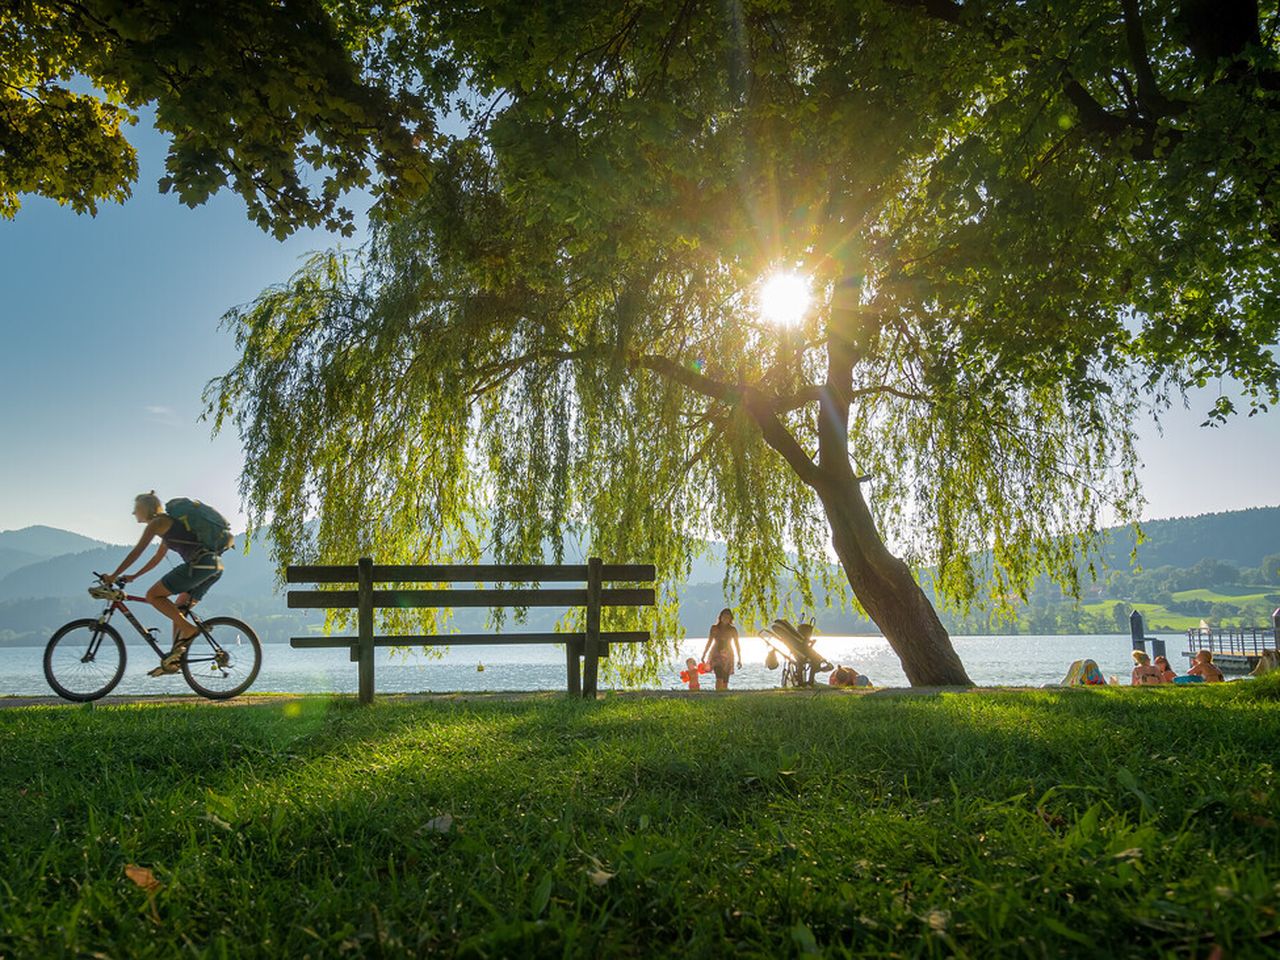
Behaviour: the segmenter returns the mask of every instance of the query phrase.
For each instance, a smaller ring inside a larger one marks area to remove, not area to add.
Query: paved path
[[[601,700],[613,697],[653,699],[717,696],[863,696],[882,697],[929,696],[944,693],[1000,693],[1039,690],[1033,687],[1000,687],[834,688],[820,686],[809,690],[756,689],[731,690],[726,694],[709,691],[665,690],[638,690],[601,693]],[[109,696],[95,703],[101,706],[115,706],[136,704],[234,706],[264,706],[299,700],[327,698],[354,699],[355,694],[324,694],[258,693],[223,701],[211,701],[193,694],[181,695],[153,695]],[[565,696],[563,691],[542,690],[538,691],[471,691],[448,693],[386,693],[377,695],[378,702],[412,702],[552,699]],[[0,696],[0,708],[45,706],[84,707],[53,696]],[[1053,688],[1067,691],[1073,688]]]

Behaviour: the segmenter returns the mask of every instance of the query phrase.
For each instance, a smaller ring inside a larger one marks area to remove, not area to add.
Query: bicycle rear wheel
[[[193,690],[206,698],[218,700],[232,698],[246,691],[257,677],[261,664],[262,652],[259,640],[252,628],[241,621],[226,617],[213,617],[202,622],[203,633],[195,638],[182,661],[181,668],[184,677]]]
[[[70,622],[59,629],[47,644],[43,661],[46,680],[58,695],[75,702],[89,702],[103,697],[117,685],[123,674],[126,662],[125,645],[119,633],[111,626],[93,619],[83,619]]]

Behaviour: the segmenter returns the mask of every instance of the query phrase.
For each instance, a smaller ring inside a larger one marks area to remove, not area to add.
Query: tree
[[[156,127],[173,135],[160,188],[194,207],[228,184],[245,199],[252,220],[281,238],[301,226],[322,225],[349,235],[353,214],[339,203],[346,191],[367,186],[391,197],[412,195],[426,173],[418,143],[433,136],[431,105],[436,66],[442,67],[452,85],[452,67],[416,52],[412,74],[391,58],[406,58],[413,33],[411,15],[401,5],[325,4],[315,0],[205,0],[39,2],[16,0],[0,11],[0,216],[14,217],[23,192],[39,194],[93,214],[99,202],[126,200],[137,176],[136,156],[123,131],[143,104],[156,103]],[[307,168],[324,173],[318,185],[308,181]],[[388,30],[400,39],[384,42]]]
[[[1280,554],[1272,554],[1265,556],[1260,565],[1261,582],[1265,584],[1280,584]]]
[[[1130,611],[1124,602],[1117,602],[1113,604],[1111,612],[1111,624],[1119,633],[1124,633],[1130,631]]]
[[[488,99],[470,113],[471,130],[434,153],[430,189],[406,216],[380,218],[362,256],[320,255],[290,281],[229,315],[243,358],[208,394],[216,425],[236,422],[246,445],[245,500],[256,519],[271,517],[279,556],[474,552],[480,524],[501,558],[528,558],[574,523],[610,558],[656,558],[665,578],[678,578],[701,540],[726,539],[733,586],[752,612],[770,611],[777,574],[795,550],[799,579],[824,578],[829,544],[856,599],[887,636],[912,683],[967,683],[965,671],[911,567],[932,562],[937,593],[964,611],[988,589],[997,608],[1023,601],[1041,572],[1078,596],[1078,551],[1089,552],[1100,518],[1137,514],[1132,425],[1143,404],[1215,375],[1236,376],[1255,403],[1275,402],[1276,362],[1261,346],[1275,336],[1274,247],[1257,177],[1222,186],[1219,112],[1253,108],[1258,90],[1228,83],[1210,109],[1180,113],[1186,133],[1111,131],[1073,87],[1113,81],[1127,33],[1120,12],[1094,4],[1050,5],[1052,24],[1029,50],[1034,15],[1015,5],[862,3],[747,4],[704,13],[685,6],[580,4],[571,19],[540,5],[440,6],[434,46],[449,46],[470,91]],[[786,330],[760,319],[761,279],[783,268],[806,276],[815,302]],[[1185,87],[1218,83],[1179,63],[1176,39],[1162,36],[1157,63],[1182,70]],[[321,521],[312,541],[300,522],[313,509]],[[1242,178],[1264,160],[1235,157]]]

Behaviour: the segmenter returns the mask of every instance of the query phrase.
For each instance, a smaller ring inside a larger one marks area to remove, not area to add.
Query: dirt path
[[[730,691],[726,694],[712,691],[662,690],[639,690],[602,693],[600,698],[657,699],[695,697],[740,696],[764,697],[847,696],[891,697],[931,696],[943,693],[967,693],[972,694],[1034,691],[1041,688],[1025,687],[946,687],[833,689],[826,686],[807,690],[788,690],[774,689]],[[353,699],[355,694],[319,694],[259,693],[223,701],[209,701],[194,694],[110,696],[94,703],[97,707],[146,704],[202,704],[219,707],[268,706],[293,701],[327,698]],[[448,693],[390,693],[377,695],[378,702],[477,701],[492,700],[510,701],[548,699],[564,696],[561,691],[472,691]],[[85,707],[89,705],[71,703],[55,696],[0,696],[0,709],[43,706]]]

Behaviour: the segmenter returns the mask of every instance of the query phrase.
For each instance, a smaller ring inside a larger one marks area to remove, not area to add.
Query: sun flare
[[[778,327],[792,327],[798,324],[809,307],[811,299],[808,278],[794,271],[777,271],[762,279],[758,293],[758,309],[763,320]]]

